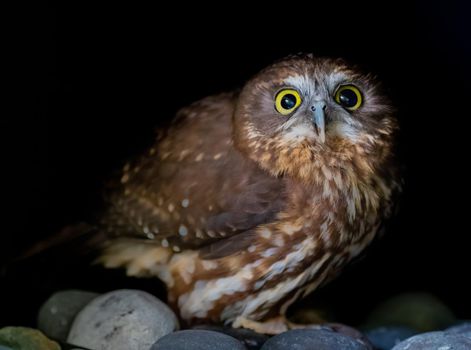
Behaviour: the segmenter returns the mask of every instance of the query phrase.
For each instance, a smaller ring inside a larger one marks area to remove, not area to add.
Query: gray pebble
[[[14,350],[12,348],[1,345],[0,346],[0,350]]]
[[[418,332],[407,327],[399,326],[389,326],[385,327],[380,327],[370,330],[365,333],[367,337],[373,345],[377,350],[389,350],[402,341],[411,337],[417,334]]]
[[[269,338],[268,336],[263,334],[257,333],[249,329],[241,328],[236,328],[219,326],[211,325],[199,325],[193,327],[193,329],[208,330],[223,333],[228,335],[238,340],[249,350],[258,350]]]
[[[356,329],[346,325],[338,323],[327,323],[322,325],[322,329],[328,330],[345,335],[354,339],[358,342],[366,346],[369,350],[373,350],[373,346],[368,338],[363,333]]]
[[[151,350],[216,350],[246,350],[247,348],[235,338],[219,332],[204,330],[183,330],[168,335],[158,340],[150,349]]]
[[[466,321],[445,329],[445,332],[449,334],[458,334],[462,335],[471,339],[471,321]]]
[[[450,334],[443,332],[429,332],[417,335],[407,339],[396,345],[392,350],[471,350],[471,340],[461,335],[455,334]]]
[[[326,330],[303,329],[299,329],[282,333],[268,340],[260,350],[284,350],[288,349],[299,350],[331,350],[335,349],[350,350],[369,350],[368,346],[365,345],[348,336],[330,331]]]
[[[91,301],[77,316],[71,328],[67,341],[68,343],[92,349],[107,350],[148,350],[160,338],[178,329],[179,325],[176,316],[167,305],[148,293],[137,290],[116,290],[100,296]]]
[[[41,306],[38,317],[38,328],[46,335],[51,338],[62,341],[65,341],[69,332],[70,328],[75,317],[82,308],[99,295],[99,294],[91,292],[76,290],[66,290],[55,293]]]
[[[92,350],[87,348],[86,348],[68,344],[62,342],[58,344],[61,346],[61,350]]]
[[[384,326],[405,326],[421,332],[427,332],[440,330],[449,326],[456,322],[456,319],[449,307],[433,295],[425,293],[404,293],[391,298],[377,306],[370,314],[366,323],[367,328],[374,328]]]

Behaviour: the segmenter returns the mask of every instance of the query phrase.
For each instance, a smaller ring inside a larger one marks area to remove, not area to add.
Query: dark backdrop
[[[426,1],[373,9],[370,5],[356,3],[346,7],[339,3],[329,8],[292,2],[261,10],[236,2],[221,3],[210,8],[189,8],[183,4],[147,7],[128,2],[105,5],[75,3],[62,8],[46,5],[22,11],[8,32],[13,48],[4,52],[12,61],[5,67],[14,74],[7,97],[14,106],[1,115],[2,139],[2,200],[4,204],[1,234],[0,259],[6,262],[31,244],[73,222],[90,219],[100,204],[100,194],[104,181],[129,158],[137,154],[152,142],[154,127],[165,124],[180,107],[208,95],[241,86],[249,77],[274,60],[301,51],[334,57],[339,56],[360,64],[379,75],[398,108],[402,130],[399,153],[405,168],[406,187],[399,214],[390,226],[386,237],[369,251],[366,257],[318,295],[334,301],[344,322],[359,323],[375,303],[395,293],[418,290],[431,292],[443,299],[460,318],[471,318],[469,199],[469,127],[471,95],[469,91],[470,29],[464,4],[447,2],[441,5]],[[66,288],[92,289],[101,292],[115,288],[136,287],[161,293],[156,282],[125,279],[120,272],[89,268],[70,254],[52,267],[35,263],[3,271],[0,287],[0,324],[32,325],[38,305],[53,290]]]

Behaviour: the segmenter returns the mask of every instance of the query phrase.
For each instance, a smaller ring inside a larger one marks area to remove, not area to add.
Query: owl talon
[[[293,323],[289,321],[287,321],[288,327],[290,330],[293,329],[323,329],[323,326],[319,324],[301,324]]]
[[[274,335],[282,333],[290,329],[288,320],[284,316],[280,316],[273,318],[267,320],[262,322],[256,321],[251,320],[241,316],[240,316],[233,322],[232,327],[237,328],[243,328],[250,329],[258,333],[265,334]]]
[[[254,321],[241,316],[240,316],[233,322],[232,327],[237,328],[244,328],[252,330],[258,333],[273,335],[279,334],[293,329],[323,329],[322,325],[316,323],[308,324],[294,323],[290,321],[284,316],[278,316],[267,320],[262,322],[258,321]]]

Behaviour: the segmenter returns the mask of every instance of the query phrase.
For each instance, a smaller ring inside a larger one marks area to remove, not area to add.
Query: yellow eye
[[[276,96],[275,101],[275,107],[278,112],[283,115],[287,115],[294,111],[302,102],[301,98],[299,94],[296,90],[292,89],[284,89],[279,92]]]
[[[342,106],[347,109],[351,111],[357,110],[362,104],[362,97],[361,93],[358,88],[352,85],[343,85],[338,88],[335,94],[335,101]]]

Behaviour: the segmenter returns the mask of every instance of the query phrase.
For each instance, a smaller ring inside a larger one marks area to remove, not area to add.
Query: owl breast
[[[311,186],[309,191],[295,181],[287,180],[288,203],[272,222],[261,225],[255,230],[253,241],[245,250],[224,258],[207,260],[196,254],[191,258],[195,268],[190,273],[184,264],[174,270],[175,275],[185,274],[190,282],[184,289],[177,288],[171,291],[171,297],[178,307],[183,318],[191,322],[198,322],[202,320],[222,321],[230,323],[240,316],[255,320],[261,320],[279,312],[284,313],[292,302],[307,295],[319,286],[334,277],[349,261],[362,252],[375,236],[382,219],[382,215],[390,204],[390,187],[378,177],[370,181],[369,185],[348,183],[346,174],[336,174],[338,182],[326,180],[329,184],[322,183]],[[342,180],[346,185],[338,186]]]

